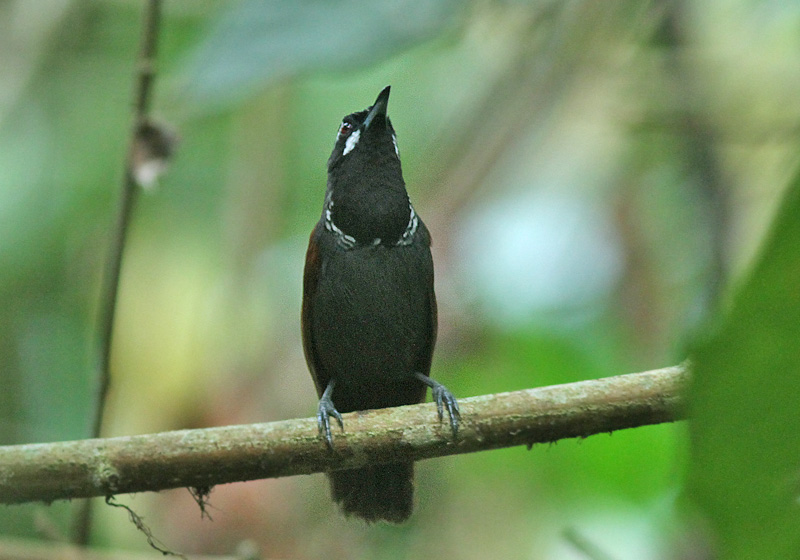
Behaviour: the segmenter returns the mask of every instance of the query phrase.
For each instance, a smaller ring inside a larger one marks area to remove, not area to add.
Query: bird
[[[437,331],[437,309],[430,233],[409,200],[403,177],[396,134],[387,113],[390,86],[386,86],[369,108],[345,116],[338,128],[334,147],[326,165],[328,174],[322,214],[311,233],[305,261],[301,323],[305,358],[319,397],[317,421],[321,439],[334,452],[331,417],[345,434],[341,413],[421,403],[430,387],[440,423],[446,408],[453,437],[457,437],[460,417],[457,399],[445,386],[429,377]],[[413,511],[413,462],[404,461],[328,473],[333,499],[344,513],[372,522],[402,523]]]

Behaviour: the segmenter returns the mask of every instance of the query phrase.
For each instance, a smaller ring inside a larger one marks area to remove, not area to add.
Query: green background
[[[178,132],[180,147],[157,189],[138,194],[125,251],[112,359],[113,383],[103,432],[110,436],[311,416],[317,399],[302,356],[299,329],[302,266],[307,236],[321,212],[326,163],[341,116],[368,106],[386,83],[410,196],[434,238],[440,332],[432,375],[462,397],[654,369],[693,358],[697,374],[689,397],[694,423],[648,427],[577,440],[424,461],[418,465],[416,512],[405,526],[368,526],[337,514],[322,475],[228,485],[213,489],[209,519],[203,519],[187,490],[118,497],[137,511],[166,546],[187,553],[230,554],[252,542],[265,558],[588,558],[576,543],[585,542],[615,559],[800,558],[797,496],[800,492],[800,356],[799,181],[795,180],[800,139],[800,2],[728,0],[670,2],[488,1],[166,1],[160,37],[153,116]],[[16,0],[0,3],[0,404],[0,445],[87,437],[96,380],[98,296],[120,189],[130,126],[143,1]],[[66,539],[75,503],[0,507],[0,555],[4,538]],[[121,510],[98,506],[94,540],[98,546],[153,554]]]

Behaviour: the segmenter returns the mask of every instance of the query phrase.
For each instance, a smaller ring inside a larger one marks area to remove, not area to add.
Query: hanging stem
[[[98,324],[99,342],[98,382],[91,433],[91,437],[100,438],[106,402],[111,381],[110,364],[114,323],[118,298],[122,260],[130,219],[138,187],[134,177],[134,155],[140,132],[147,122],[155,71],[154,65],[160,19],[161,0],[149,0],[145,10],[141,43],[137,66],[134,112],[124,170],[121,193],[100,299]],[[91,502],[86,501],[79,506],[75,523],[74,543],[81,545],[88,544],[91,531]]]

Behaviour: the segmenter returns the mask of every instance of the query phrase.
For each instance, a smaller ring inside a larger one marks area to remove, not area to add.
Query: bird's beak
[[[371,108],[365,120],[363,125],[365,129],[368,129],[376,116],[381,116],[385,118],[387,110],[388,100],[391,86],[386,86],[379,94],[375,102]]]

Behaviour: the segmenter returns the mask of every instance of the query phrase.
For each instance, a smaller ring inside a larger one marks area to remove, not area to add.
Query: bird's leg
[[[344,431],[342,418],[340,413],[336,409],[331,398],[335,383],[334,379],[331,379],[328,384],[319,401],[317,419],[320,435],[323,435],[329,448],[333,451],[333,438],[330,425],[330,416],[334,417],[337,421],[342,431]]]
[[[443,385],[432,379],[428,376],[419,372],[414,372],[413,377],[432,389],[432,396],[437,406],[438,418],[441,423],[443,420],[443,410],[446,406],[450,420],[450,425],[454,438],[457,437],[459,422],[461,417],[457,401],[451,392]]]

